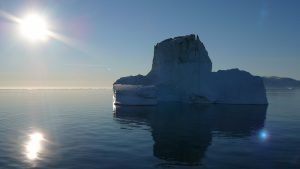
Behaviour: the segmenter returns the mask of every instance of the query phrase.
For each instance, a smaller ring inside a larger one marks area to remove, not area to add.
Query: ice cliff
[[[113,84],[114,100],[114,104],[125,105],[154,105],[160,102],[171,101],[175,101],[195,103],[213,103],[236,104],[267,104],[266,92],[262,78],[258,76],[254,76],[247,72],[238,69],[220,70],[216,72],[212,72],[212,63],[204,46],[197,35],[188,35],[167,39],[155,45],[152,67],[151,71],[145,76],[142,75],[123,77],[119,79]]]

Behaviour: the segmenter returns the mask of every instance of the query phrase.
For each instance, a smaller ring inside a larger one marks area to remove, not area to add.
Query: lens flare
[[[263,141],[268,139],[269,138],[269,134],[268,131],[264,130],[261,130],[258,135],[261,140],[263,140]]]

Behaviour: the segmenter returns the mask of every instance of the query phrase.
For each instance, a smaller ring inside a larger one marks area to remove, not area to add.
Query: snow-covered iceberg
[[[151,71],[145,76],[142,75],[123,77],[119,79],[113,84],[114,100],[114,104],[123,105],[154,105],[160,102],[169,101],[176,101],[194,103],[213,103],[236,104],[268,104],[267,100],[265,88],[262,78],[258,76],[254,76],[247,72],[238,69],[220,70],[216,72],[212,72],[212,63],[204,46],[197,35],[188,35],[167,39],[155,45],[154,50],[154,56]]]

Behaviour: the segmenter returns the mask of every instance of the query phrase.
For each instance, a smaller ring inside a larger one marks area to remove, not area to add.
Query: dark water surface
[[[300,91],[283,91],[275,90],[268,92],[269,106],[207,105],[191,105],[175,103],[167,103],[152,107],[112,107],[112,90],[0,90],[0,169],[38,168],[47,169],[87,169],[102,168],[106,169],[121,168],[139,169],[156,168],[177,168],[234,169],[300,169]]]

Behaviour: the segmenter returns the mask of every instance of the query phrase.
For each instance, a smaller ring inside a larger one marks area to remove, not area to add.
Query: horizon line
[[[15,87],[17,86],[9,87],[5,86],[1,87],[0,85],[0,90],[51,90],[67,90],[65,89],[72,90],[80,90],[95,89],[112,89],[112,87],[104,86],[47,86],[43,87],[37,86],[29,86]]]

